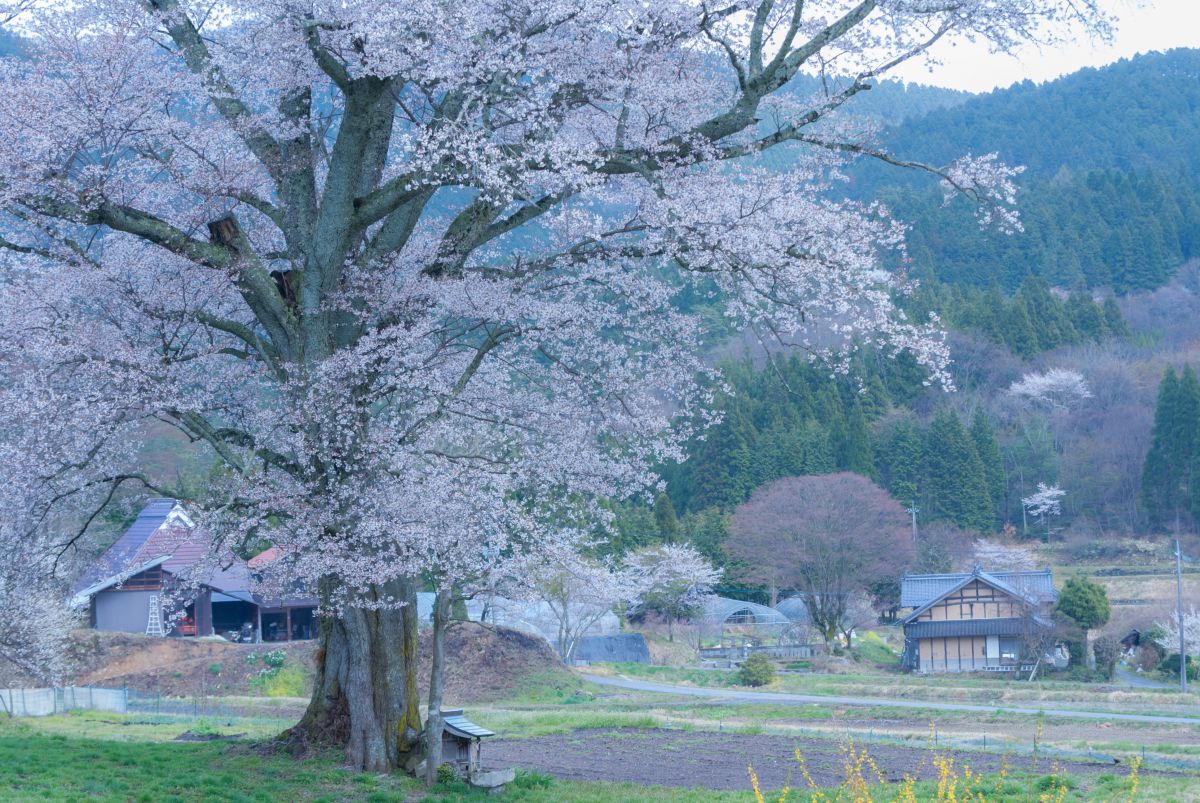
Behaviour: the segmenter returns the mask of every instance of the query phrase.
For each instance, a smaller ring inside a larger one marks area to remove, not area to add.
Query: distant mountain
[[[861,165],[854,173],[854,193],[888,200],[901,218],[914,223],[910,240],[915,268],[951,282],[985,286],[995,283],[1011,291],[1031,272],[1059,286],[1109,286],[1121,293],[1165,284],[1184,260],[1200,255],[1200,50],[1181,49],[1135,57],[1100,69],[1087,69],[1046,84],[1024,83],[909,118],[887,130],[882,138],[887,150],[911,159],[944,165],[961,154],[996,152],[1008,163],[1023,165],[1021,206],[1026,232],[1009,237],[979,230],[965,201],[942,210],[942,192],[928,176],[875,163]]]
[[[885,143],[899,154],[942,164],[965,152],[982,153],[997,151],[1005,161],[1026,166],[1030,180],[1050,179],[1063,170],[1074,173],[1095,170],[1157,170],[1200,174],[1200,49],[1177,49],[1125,59],[1099,69],[1088,68],[1047,83],[1022,82],[1009,88],[967,98],[966,102],[912,117],[885,134]]]
[[[0,27],[0,58],[20,55],[23,50],[23,42],[22,38]]]
[[[883,80],[873,85],[869,91],[859,93],[843,108],[860,117],[864,117],[890,125],[896,125],[940,111],[953,109],[978,96],[964,91],[904,82],[895,80]],[[800,73],[784,89],[802,97],[839,91],[846,84],[847,78],[835,79],[827,86],[816,76]]]

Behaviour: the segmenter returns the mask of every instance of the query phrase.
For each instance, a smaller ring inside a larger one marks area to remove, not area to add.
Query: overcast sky
[[[913,64],[895,72],[892,77],[925,84],[931,84],[978,92],[986,91],[1027,79],[1041,82],[1089,66],[1101,66],[1135,54],[1178,47],[1200,47],[1200,0],[1108,0],[1107,6],[1118,16],[1117,30],[1111,44],[1084,40],[1052,49],[1029,48],[1017,57],[989,54],[985,47],[966,45],[940,48],[937,52],[944,64],[930,73],[922,66]]]

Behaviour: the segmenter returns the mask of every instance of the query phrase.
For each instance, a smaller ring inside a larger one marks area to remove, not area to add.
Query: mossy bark
[[[373,609],[367,607],[347,608],[338,616],[323,617],[319,626],[319,645],[313,694],[302,720],[284,735],[300,748],[309,743],[344,748],[349,765],[365,771],[380,772],[414,768],[421,755],[419,736],[421,729],[418,692],[418,627],[415,584],[407,581],[393,581],[384,586],[373,587],[365,597],[370,601],[389,597],[407,602],[404,606]]]

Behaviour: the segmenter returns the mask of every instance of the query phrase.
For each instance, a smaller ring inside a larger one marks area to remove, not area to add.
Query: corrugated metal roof
[[[925,621],[909,623],[904,626],[905,637],[910,639],[925,638],[935,638],[965,636],[1020,635],[1025,632],[1023,619],[1018,618],[938,621]]]
[[[977,574],[973,573],[906,575],[901,582],[901,607],[919,608],[948,593],[964,581]],[[998,582],[1009,589],[1031,596],[1051,600],[1055,598],[1051,572],[1047,569],[1038,571],[1009,571],[987,572],[980,570],[978,574]]]
[[[495,733],[479,726],[466,719],[462,709],[442,711],[444,728],[451,733],[462,738],[480,738],[494,736]]]

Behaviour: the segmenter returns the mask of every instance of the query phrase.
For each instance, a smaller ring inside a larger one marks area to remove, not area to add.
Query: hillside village
[[[1200,795],[1200,377],[1200,49],[1164,48],[992,89],[953,90],[946,70],[972,73],[971,41],[1005,54],[1108,35],[1127,18],[1099,3],[964,4],[758,2],[716,11],[689,3],[484,3],[202,4],[194,1],[0,3],[0,708],[0,800],[587,801],[1189,801]],[[919,64],[931,83],[904,81]]]

